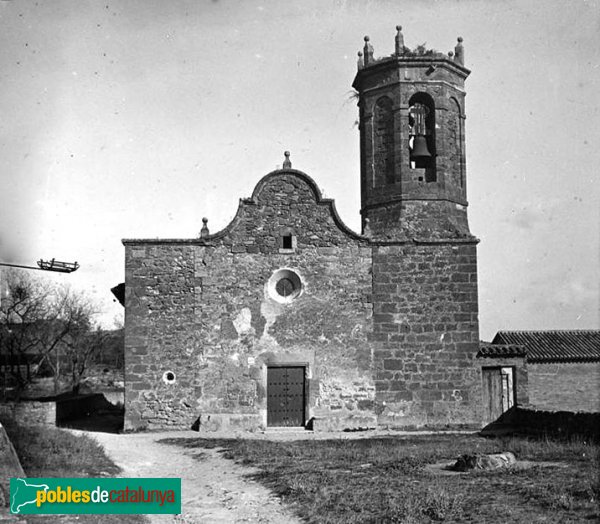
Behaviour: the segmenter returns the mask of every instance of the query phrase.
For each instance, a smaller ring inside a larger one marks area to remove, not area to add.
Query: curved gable
[[[270,198],[270,193],[274,190],[288,192],[292,189],[289,185],[291,181],[296,190],[300,190],[300,194],[305,197],[312,197],[316,203],[323,201],[322,193],[312,178],[304,172],[293,169],[279,169],[269,173],[262,178],[256,185],[251,196],[248,200],[256,202]],[[294,184],[292,181],[298,181]]]
[[[278,236],[281,231],[290,231],[296,234],[303,233],[306,241],[307,236],[316,244],[336,240],[347,239],[367,241],[367,238],[355,232],[345,225],[338,215],[333,199],[323,198],[322,193],[312,178],[302,171],[291,169],[280,169],[267,174],[257,183],[250,198],[240,199],[240,203],[234,219],[223,230],[208,236],[205,240],[222,241],[226,243],[228,239],[235,242],[240,240],[240,235],[252,238],[259,236]]]

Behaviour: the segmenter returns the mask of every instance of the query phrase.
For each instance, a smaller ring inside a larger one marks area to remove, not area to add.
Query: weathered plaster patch
[[[275,338],[269,334],[269,328],[274,324],[278,317],[280,315],[284,312],[285,306],[274,301],[269,297],[268,292],[267,285],[264,286],[264,299],[261,303],[260,312],[262,316],[265,320],[265,324],[262,335],[259,341],[260,346],[268,348],[271,347],[278,347],[279,345]]]
[[[238,334],[252,334],[254,330],[252,326],[252,315],[251,310],[247,307],[243,307],[233,321],[233,324]]]

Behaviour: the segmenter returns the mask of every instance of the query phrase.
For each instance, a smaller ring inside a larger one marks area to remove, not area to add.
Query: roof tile
[[[600,362],[600,330],[573,330],[569,331],[498,331],[491,344],[517,344],[526,347],[528,363],[570,362]]]
[[[513,344],[496,344],[484,342],[480,342],[479,350],[477,354],[477,358],[501,358],[524,357],[526,353],[525,346]]]

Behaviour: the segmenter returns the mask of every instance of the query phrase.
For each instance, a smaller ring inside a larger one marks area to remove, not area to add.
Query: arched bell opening
[[[425,172],[417,176],[419,181],[433,182],[437,181],[436,167],[435,112],[435,105],[432,97],[428,94],[419,92],[413,95],[409,101],[409,160],[411,169],[422,170]]]

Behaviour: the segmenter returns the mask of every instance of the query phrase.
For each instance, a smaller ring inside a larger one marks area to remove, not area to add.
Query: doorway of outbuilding
[[[302,366],[268,366],[267,371],[267,427],[301,427],[305,425],[306,392],[306,368]]]
[[[510,409],[514,404],[514,367],[482,367],[483,391],[484,415],[486,424],[497,420],[502,414]]]

